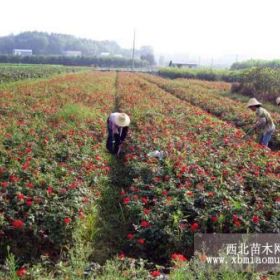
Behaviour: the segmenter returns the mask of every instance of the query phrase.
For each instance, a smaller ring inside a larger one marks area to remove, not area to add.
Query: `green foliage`
[[[232,92],[239,92],[242,94],[255,97],[259,99],[259,100],[268,101],[275,103],[275,99],[279,96],[280,88],[280,69],[276,69],[265,67],[254,67],[243,71],[243,75],[239,85],[237,87],[233,85]]]
[[[76,123],[82,121],[88,120],[92,120],[95,118],[94,117],[98,116],[98,111],[92,109],[81,104],[67,104],[56,114],[56,118],[60,119],[60,118],[67,122],[71,122]]]
[[[12,280],[17,280],[18,278],[16,272],[16,262],[15,257],[11,252],[10,254],[10,249],[8,246],[7,251],[8,255],[6,260],[6,264],[8,271],[9,279]]]
[[[253,59],[245,61],[235,63],[231,66],[231,70],[235,70],[246,69],[254,67],[265,67],[276,68],[280,68],[280,60],[258,60]]]
[[[48,77],[52,75],[66,73],[81,71],[85,69],[86,68],[76,67],[72,67],[48,65],[22,65],[4,64],[0,65],[0,84],[3,83],[13,81],[24,80],[22,79],[44,78]]]
[[[241,77],[241,72],[239,71],[221,70],[203,68],[197,69],[181,69],[170,67],[166,68],[162,68],[158,71],[160,76],[173,79],[180,78],[198,79],[212,81],[223,81],[230,82],[239,81]]]

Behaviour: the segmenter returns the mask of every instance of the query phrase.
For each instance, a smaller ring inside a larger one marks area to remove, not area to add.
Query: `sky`
[[[133,32],[134,28],[136,33],[136,48],[145,45],[152,45],[156,54],[185,54],[191,57],[199,56],[217,57],[231,55],[237,58],[244,56],[267,59],[280,58],[280,18],[279,14],[280,6],[280,1],[276,0],[135,0],[47,0],[0,0],[0,36],[4,36],[12,33],[17,34],[24,31],[40,31],[71,34],[79,37],[100,40],[115,40],[123,47],[132,48]]]

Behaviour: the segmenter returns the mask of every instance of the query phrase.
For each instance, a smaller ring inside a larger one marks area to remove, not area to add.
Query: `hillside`
[[[11,35],[0,37],[0,54],[12,54],[13,49],[32,49],[34,55],[62,55],[64,51],[70,50],[75,51],[81,51],[83,56],[92,56],[99,55],[103,52],[108,52],[114,55],[121,55],[125,57],[131,57],[131,50],[124,49],[119,46],[116,42],[107,40],[105,41],[99,41],[87,39],[79,38],[71,35],[52,33],[51,34],[43,32],[24,32],[17,35]]]

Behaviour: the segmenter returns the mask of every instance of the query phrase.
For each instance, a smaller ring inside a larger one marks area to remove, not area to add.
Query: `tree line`
[[[237,70],[246,69],[254,67],[261,67],[276,68],[280,68],[280,61],[279,59],[271,60],[265,60],[252,59],[244,61],[240,62],[237,62],[233,64],[232,63],[231,70]]]
[[[88,39],[78,38],[71,35],[52,33],[51,34],[44,32],[24,32],[17,35],[11,35],[0,37],[0,54],[5,55],[13,55],[13,49],[31,49],[34,55],[40,57],[41,60],[43,56],[63,56],[65,51],[80,51],[83,57],[98,57],[103,53],[108,53],[112,56],[116,56],[131,59],[132,51],[129,49],[122,48],[114,41],[105,40],[103,41],[99,41]],[[150,64],[155,64],[153,49],[149,46],[142,46],[141,48],[135,50],[135,57],[146,61]],[[110,58],[105,60],[105,64],[114,59]],[[114,61],[125,63],[122,60],[118,60],[117,57]],[[80,60],[84,62],[85,58]],[[64,59],[62,61],[70,61]],[[49,59],[53,60],[54,58]],[[75,61],[74,59],[70,60]]]
[[[114,68],[118,67],[123,68],[127,68],[132,66],[132,59],[125,58],[111,57],[88,57],[84,56],[80,57],[55,56],[20,56],[4,55],[0,55],[0,63],[35,64],[52,64],[56,65],[77,66],[84,66],[103,67]],[[138,68],[141,67],[148,67],[148,62],[144,60],[136,59],[134,61],[134,66]]]

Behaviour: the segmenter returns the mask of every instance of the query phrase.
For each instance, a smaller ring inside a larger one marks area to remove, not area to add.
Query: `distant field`
[[[57,74],[75,72],[81,71],[82,70],[86,68],[84,67],[70,67],[54,65],[38,65],[16,64],[0,64],[0,84],[2,83],[21,80],[26,79],[41,78],[45,78],[55,74]]]
[[[248,97],[255,97],[263,102],[269,102],[275,105],[275,101],[278,96],[280,96],[280,69],[271,67],[260,66],[258,67],[252,67],[244,69],[234,69],[230,70],[226,69],[210,69],[206,68],[188,69],[182,69],[170,67],[162,68],[159,69],[159,75],[162,77],[172,79],[177,79],[181,78],[188,79],[197,79],[207,81],[221,81],[228,82],[232,83],[231,91],[236,93],[236,92]]]
[[[240,81],[242,75],[242,71],[241,70],[237,70],[215,69],[206,68],[188,69],[182,69],[170,67],[165,67],[167,68],[160,68],[159,71],[159,75],[166,78],[177,79],[175,78],[180,78],[197,79],[209,81],[220,81],[233,82]]]

